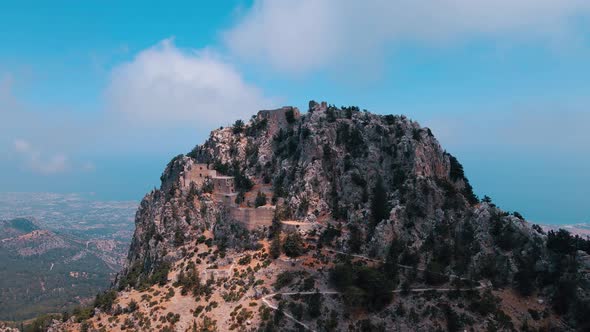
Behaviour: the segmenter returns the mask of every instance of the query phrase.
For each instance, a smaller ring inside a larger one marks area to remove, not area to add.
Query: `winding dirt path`
[[[265,305],[274,310],[278,310],[278,306],[275,305],[271,302],[268,299],[273,297],[277,295],[309,295],[316,294],[316,292],[284,292],[282,293],[275,293],[267,295],[262,297],[262,301]],[[284,311],[283,310],[283,314],[294,322],[298,324],[308,330],[315,331],[306,324],[298,320],[290,314]],[[331,291],[326,291],[322,292],[319,292],[319,294],[339,294],[339,292]]]
[[[463,291],[468,291],[479,290],[491,287],[492,286],[490,282],[481,280],[477,281],[451,274],[450,275],[438,273],[436,274],[448,276],[451,279],[457,279],[472,282],[478,282],[479,286],[475,287],[455,288],[415,288],[407,290],[407,292],[413,293],[433,291],[438,292]],[[309,291],[307,292],[281,292],[269,294],[262,297],[262,302],[267,306],[273,310],[278,310],[278,307],[268,300],[277,295],[285,296],[296,295],[312,295],[317,293],[327,295],[340,294],[340,292],[334,291],[328,291],[314,292]],[[384,262],[384,260],[370,258],[362,255],[351,254],[336,250],[325,248],[321,250],[363,259],[376,262]],[[283,311],[285,316],[306,329],[315,332],[311,327],[297,319],[287,312]],[[397,264],[399,267],[407,269],[414,269],[419,271],[426,272],[426,269],[418,268],[401,264]],[[401,289],[392,290],[392,293],[402,293]]]

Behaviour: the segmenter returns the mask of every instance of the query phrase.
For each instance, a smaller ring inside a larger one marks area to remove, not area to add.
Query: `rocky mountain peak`
[[[128,257],[127,268],[117,277],[116,288],[98,297],[96,307],[104,310],[92,324],[107,321],[112,329],[112,312],[127,312],[125,327],[146,327],[145,309],[150,315],[171,329],[272,330],[286,320],[289,327],[316,330],[413,330],[418,310],[425,319],[419,329],[441,330],[441,316],[452,331],[461,326],[506,330],[526,324],[539,328],[553,322],[551,310],[543,299],[532,305],[528,298],[536,291],[539,297],[550,298],[557,315],[570,315],[554,327],[571,330],[580,320],[571,307],[561,308],[572,289],[581,288],[575,307],[585,309],[588,293],[583,283],[571,282],[570,275],[582,281],[585,256],[576,252],[590,252],[590,243],[565,233],[547,232],[525,221],[521,214],[503,212],[486,196],[481,201],[476,197],[459,161],[442,148],[430,130],[402,115],[377,115],[354,106],[342,107],[312,101],[304,114],[294,107],[260,111],[247,122],[237,120],[232,126],[212,131],[208,139],[185,155],[174,156],[163,171],[161,187],[146,195],[136,214],[136,227]],[[501,305],[503,300],[511,301],[510,307]],[[532,311],[539,319],[529,320]]]
[[[392,218],[400,225],[411,222],[423,224],[430,228],[442,219],[461,215],[477,201],[458,161],[442,149],[430,130],[403,116],[384,116],[362,111],[357,107],[338,107],[312,101],[307,113],[301,114],[297,108],[288,106],[273,110],[261,110],[246,123],[238,120],[233,126],[212,131],[208,140],[185,156],[179,155],[170,162],[162,174],[162,187],[146,196],[137,214],[137,228],[129,256],[131,266],[139,258],[151,265],[167,256],[174,256],[173,243],[178,241],[176,234],[182,233],[185,238],[196,238],[207,229],[212,231],[222,212],[230,208],[252,208],[257,191],[263,192],[273,206],[279,219],[291,219],[314,223],[321,228],[333,222],[359,224],[359,229],[367,239],[364,250],[383,253],[399,229],[382,230],[377,237],[373,236],[376,227]],[[227,198],[224,204],[205,188],[206,182],[189,182],[186,177],[196,165],[204,165],[220,176],[230,176],[235,183],[235,197]],[[382,215],[383,219],[371,215],[370,196],[378,181],[383,187],[387,212]],[[417,228],[414,237],[424,237]],[[454,209],[449,213],[444,212],[450,205]],[[261,224],[262,228],[269,226],[267,221]],[[259,210],[254,209],[247,213],[254,214]],[[232,215],[226,212],[222,218]]]

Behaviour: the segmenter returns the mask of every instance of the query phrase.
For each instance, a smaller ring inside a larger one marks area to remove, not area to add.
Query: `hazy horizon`
[[[74,4],[59,1],[32,11],[24,4],[2,5],[0,35],[6,46],[0,52],[0,188],[1,192],[93,192],[102,199],[139,201],[151,188],[159,186],[159,177],[169,159],[205,141],[211,130],[249,117],[258,111],[292,104],[305,113],[309,99],[338,105],[354,105],[378,114],[403,114],[430,128],[443,147],[460,160],[477,196],[489,195],[501,208],[522,213],[529,220],[545,224],[572,224],[590,221],[587,200],[590,184],[590,115],[587,92],[590,87],[590,4],[582,1],[525,1],[441,2],[437,5],[418,6],[408,2],[377,2],[372,6],[361,6],[353,2],[317,1],[286,2],[254,1],[230,1],[212,5],[185,1],[172,6],[146,6],[138,2],[117,3],[89,2]]]

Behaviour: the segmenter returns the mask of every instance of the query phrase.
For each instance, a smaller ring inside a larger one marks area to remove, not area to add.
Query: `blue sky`
[[[0,191],[96,192],[103,199],[140,199],[146,191],[157,185],[164,165],[173,156],[201,143],[212,129],[255,113],[259,109],[292,104],[304,110],[310,98],[340,105],[356,105],[380,114],[404,114],[431,128],[443,146],[461,160],[478,194],[491,196],[503,209],[517,210],[534,222],[561,224],[590,221],[588,198],[590,191],[590,95],[590,2],[581,0],[509,0],[371,1],[304,0],[300,1],[145,2],[88,1],[76,4],[64,1],[45,3],[22,2],[0,5],[0,137]]]

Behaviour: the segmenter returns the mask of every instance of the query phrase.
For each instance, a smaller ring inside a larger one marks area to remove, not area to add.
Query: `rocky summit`
[[[477,198],[458,160],[442,148],[430,130],[403,116],[373,114],[357,107],[339,107],[311,101],[305,114],[293,107],[260,111],[247,122],[239,120],[230,127],[214,130],[208,139],[185,155],[177,155],[167,165],[161,177],[162,185],[145,196],[136,214],[135,229],[125,268],[118,276],[112,289],[97,296],[93,306],[76,309],[72,316],[53,321],[51,331],[464,331],[560,331],[589,329],[588,265],[583,265],[590,251],[590,242],[563,231],[547,231],[526,221],[518,212],[503,212],[489,197]]]

